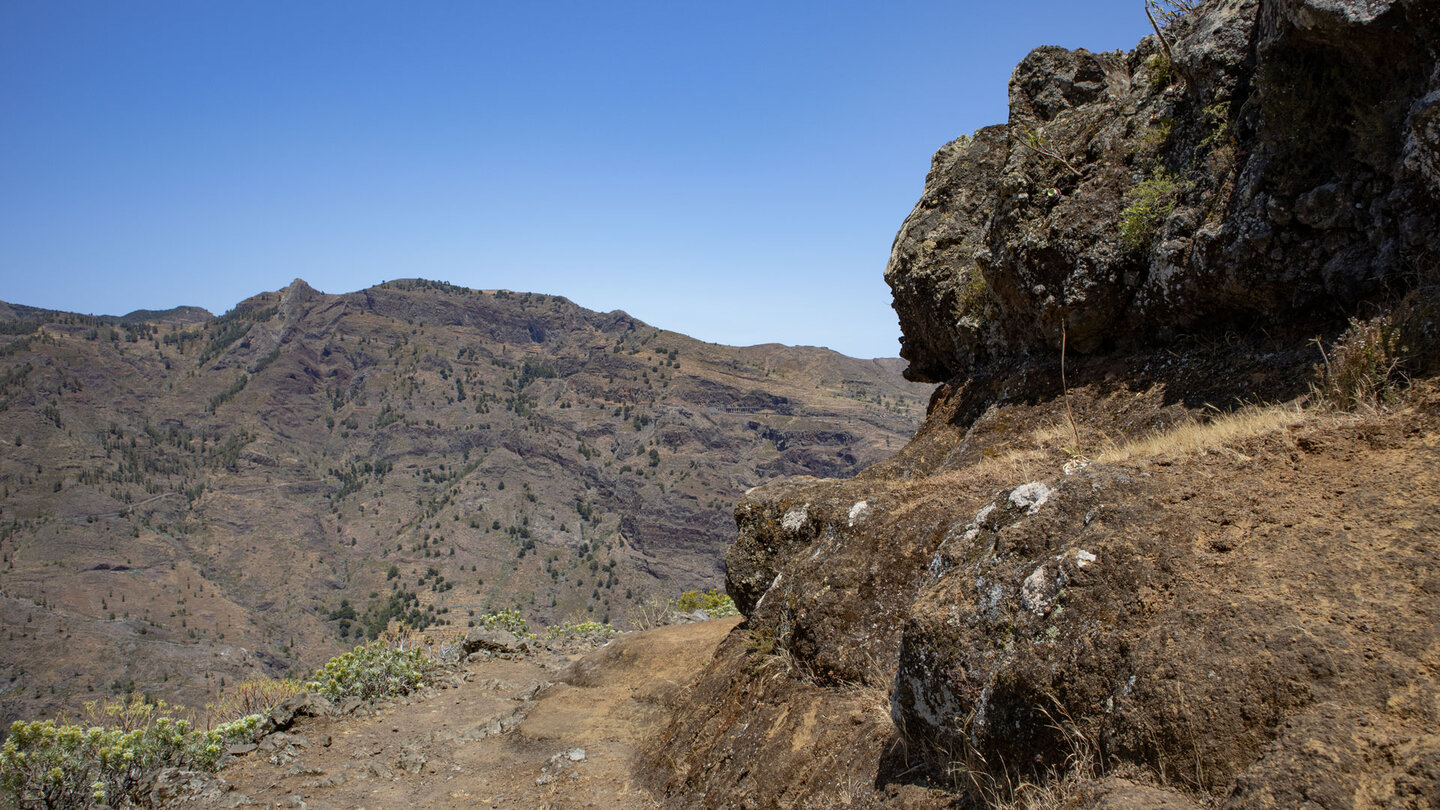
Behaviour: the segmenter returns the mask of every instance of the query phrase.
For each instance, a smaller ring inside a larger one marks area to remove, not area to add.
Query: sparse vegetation
[[[594,621],[588,621],[574,622],[570,620],[566,620],[559,624],[546,627],[542,634],[544,638],[552,640],[582,637],[607,637],[620,633],[618,629],[606,623]]]
[[[717,589],[711,589],[707,591],[691,590],[683,593],[672,603],[675,609],[684,612],[692,612],[696,610],[703,610],[713,618],[720,618],[740,615],[731,597]]]
[[[14,723],[0,753],[0,785],[18,808],[85,808],[99,806],[115,806],[140,800],[139,790],[146,777],[165,766],[214,771],[225,745],[252,739],[263,718],[255,713],[201,732],[163,703],[153,704],[134,698],[87,705],[87,713],[111,721],[106,725],[85,726],[44,721]]]
[[[131,326],[92,319],[50,320],[14,337],[0,336],[0,474],[5,490],[0,522],[0,570],[8,596],[34,602],[34,626],[19,615],[0,661],[9,677],[28,656],[47,654],[47,667],[29,666],[6,694],[17,712],[48,712],[98,694],[132,688],[201,705],[244,700],[236,691],[263,656],[294,668],[315,666],[321,632],[350,646],[409,629],[459,628],[515,605],[537,621],[510,625],[527,635],[563,618],[624,626],[653,587],[623,550],[625,526],[663,500],[696,526],[686,542],[718,550],[740,482],[762,450],[729,442],[756,414],[692,409],[705,426],[672,407],[666,385],[692,395],[788,403],[766,423],[813,417],[857,437],[861,458],[829,454],[817,472],[846,474],[876,459],[886,440],[899,442],[917,422],[924,403],[892,369],[843,367],[842,374],[868,393],[864,399],[763,377],[793,359],[830,365],[836,358],[705,347],[638,325],[626,333],[623,352],[594,362],[590,342],[616,343],[568,304],[546,296],[455,294],[450,303],[478,309],[499,331],[426,322],[430,294],[448,290],[393,283],[384,288],[395,314],[354,307],[334,321],[315,322],[314,351],[293,355],[256,321],[275,320],[282,294],[261,294],[222,319]],[[136,669],[113,672],[96,660],[91,622],[134,637]],[[54,578],[60,567],[114,583],[90,597]],[[164,672],[148,667],[157,651],[175,645],[199,665]],[[509,345],[496,337],[533,322],[562,339]],[[625,499],[607,480],[626,467]],[[52,635],[68,643],[60,655],[42,651]],[[127,380],[117,387],[106,376],[123,367]]]
[[[408,693],[420,685],[424,673],[429,667],[429,660],[418,648],[401,649],[382,639],[362,645],[327,662],[306,685],[306,689],[319,693],[332,700],[353,696],[365,700]]]
[[[1127,204],[1121,215],[1119,230],[1122,242],[1128,249],[1138,252],[1148,251],[1156,236],[1160,226],[1175,207],[1182,188],[1180,180],[1172,173],[1162,171],[1155,176],[1144,181],[1127,195]]]

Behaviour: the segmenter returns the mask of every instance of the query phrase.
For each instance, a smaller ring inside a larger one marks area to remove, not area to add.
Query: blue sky
[[[1013,65],[1036,45],[1128,50],[1149,31],[1140,0],[989,2],[580,2],[158,1],[3,0],[0,4],[0,300],[96,314],[193,304],[221,313],[245,297],[302,278],[326,292],[345,292],[403,276],[557,294],[596,310],[623,309],[647,322],[715,342],[823,345],[856,356],[894,356],[899,332],[882,274],[893,236],[920,193],[933,150],[956,136],[1005,119],[1006,84]]]

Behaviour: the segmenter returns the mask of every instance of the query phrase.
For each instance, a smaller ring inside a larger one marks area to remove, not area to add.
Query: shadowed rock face
[[[924,193],[897,236],[886,272],[904,333],[902,353],[912,379],[942,382],[990,358],[1058,351],[1063,339],[1072,351],[1090,353],[1195,332],[1332,317],[1375,295],[1404,288],[1417,272],[1440,262],[1440,219],[1434,199],[1440,184],[1440,75],[1436,75],[1437,10],[1429,3],[1226,0],[1177,22],[1168,32],[1174,63],[1154,36],[1127,54],[1039,48],[1018,65],[1010,82],[1010,121],[948,144],[936,154]]]

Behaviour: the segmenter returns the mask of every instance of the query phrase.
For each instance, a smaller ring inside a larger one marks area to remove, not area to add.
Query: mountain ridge
[[[498,290],[485,293],[425,280],[398,280],[351,293],[325,294],[298,280],[282,290],[260,293],[201,323],[135,321],[18,309],[27,324],[0,338],[0,485],[0,626],[7,632],[5,713],[28,717],[96,694],[132,688],[197,706],[248,672],[276,675],[313,666],[399,614],[412,624],[467,624],[472,614],[517,607],[540,624],[575,616],[624,623],[647,599],[720,584],[719,560],[733,528],[730,507],[742,491],[773,476],[798,472],[850,475],[904,439],[917,421],[929,389],[902,381],[899,359],[859,360],[821,349],[778,346],[723,347],[657,329],[620,312],[596,313],[554,296]]]

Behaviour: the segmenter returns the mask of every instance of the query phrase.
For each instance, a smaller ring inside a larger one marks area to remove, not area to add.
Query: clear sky
[[[716,342],[823,345],[856,356],[895,356],[899,331],[882,275],[894,234],[919,195],[933,150],[956,136],[1005,119],[1006,84],[1012,67],[1035,45],[1129,50],[1148,30],[1141,0],[1030,0],[1024,3],[899,0],[796,2],[390,0],[167,0],[4,0],[0,2],[0,300],[103,315],[191,303],[220,314],[247,296],[303,278],[322,291],[345,292],[401,277],[425,277],[467,286],[562,294],[593,310],[620,309],[655,325]]]

